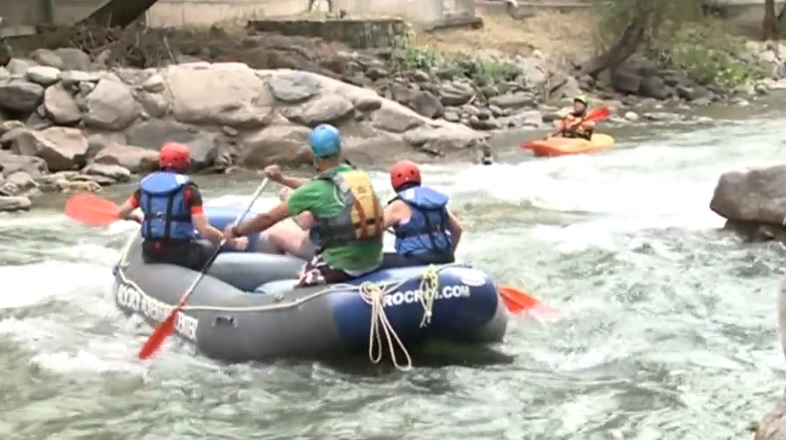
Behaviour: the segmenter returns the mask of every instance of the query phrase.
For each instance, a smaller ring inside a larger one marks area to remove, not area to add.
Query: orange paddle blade
[[[611,112],[609,108],[605,107],[595,109],[591,110],[588,114],[584,119],[584,121],[593,121],[595,122],[603,120],[609,117]]]
[[[68,199],[65,207],[65,214],[70,218],[80,223],[90,226],[105,226],[119,220],[119,207],[114,203],[106,199],[97,196],[91,193],[80,193],[73,196]]]
[[[498,291],[505,304],[507,309],[512,313],[517,313],[535,310],[546,312],[550,312],[554,311],[550,307],[546,306],[531,296],[515,288],[507,286],[499,286]]]
[[[177,306],[172,311],[164,321],[156,326],[153,332],[141,349],[138,354],[139,359],[144,360],[149,358],[160,349],[167,337],[174,333],[177,315],[181,306]]]

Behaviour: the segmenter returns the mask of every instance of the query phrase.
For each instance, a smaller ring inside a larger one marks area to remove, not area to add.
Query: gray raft
[[[294,257],[265,253],[267,247],[257,234],[249,252],[227,252],[220,255],[194,291],[177,320],[176,332],[195,345],[202,354],[218,360],[236,362],[282,358],[314,358],[334,356],[343,352],[369,350],[369,336],[373,333],[371,296],[359,293],[360,280],[353,285],[323,286],[294,289],[294,278],[304,261]],[[456,264],[434,268],[418,267],[384,269],[365,277],[366,286],[380,286],[387,293],[379,298],[377,310],[384,311],[392,327],[406,348],[429,340],[448,340],[477,343],[500,342],[505,333],[508,316],[496,292],[496,286],[486,273],[470,266]],[[141,238],[136,234],[130,239],[116,268],[115,301],[123,312],[139,314],[150,323],[161,322],[198,275],[196,271],[168,264],[143,264],[141,257]],[[427,279],[437,284],[435,289],[420,288],[425,273]],[[382,349],[387,352],[391,343],[382,334]],[[424,290],[434,295],[425,295]]]

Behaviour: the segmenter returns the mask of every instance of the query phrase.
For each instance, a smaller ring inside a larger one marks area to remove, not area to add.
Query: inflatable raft
[[[220,254],[192,295],[176,321],[176,332],[206,356],[222,361],[239,362],[280,358],[312,358],[327,357],[346,352],[376,351],[371,361],[378,362],[382,351],[398,344],[398,351],[429,340],[450,340],[462,342],[491,343],[501,341],[506,329],[507,316],[493,280],[486,273],[470,266],[460,264],[382,269],[346,284],[299,288],[294,288],[294,278],[304,261],[294,257],[266,253],[267,246],[258,233],[249,237],[249,247],[243,252],[225,251]],[[141,239],[136,232],[128,243],[114,272],[116,279],[114,293],[116,305],[127,314],[139,314],[151,324],[162,322],[198,274],[192,270],[168,264],[143,264],[141,257]],[[206,207],[206,214],[214,226],[222,228],[241,214],[243,208],[227,207]]]
[[[614,144],[614,140],[611,136],[604,134],[593,134],[591,140],[576,138],[552,137],[546,139],[530,141],[523,148],[531,150],[537,156],[546,156],[550,157],[568,155],[589,153],[601,151],[610,147]]]

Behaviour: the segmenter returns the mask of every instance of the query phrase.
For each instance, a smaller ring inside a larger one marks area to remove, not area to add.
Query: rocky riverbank
[[[577,94],[587,92],[613,108],[621,115],[631,110],[639,111],[660,103],[672,106],[708,104],[730,98],[742,99],[786,86],[779,81],[786,73],[778,44],[750,44],[740,56],[743,62],[773,71],[770,79],[729,90],[716,86],[702,86],[677,71],[661,68],[654,62],[635,55],[619,68],[592,76],[580,74],[581,61],[563,59],[555,61],[559,56],[523,46],[515,54],[488,48],[456,54],[410,42],[395,48],[354,50],[340,43],[310,38],[257,33],[253,30],[231,31],[214,28],[208,32],[189,30],[166,31],[129,29],[111,37],[79,34],[62,36],[57,40],[90,41],[91,57],[76,49],[36,50],[23,62],[69,70],[107,69],[117,66],[131,66],[145,68],[196,61],[245,63],[255,69],[287,68],[311,72],[376,91],[381,97],[395,101],[428,118],[460,123],[478,130],[530,127],[543,128],[552,121],[555,112]],[[628,119],[638,119],[634,113]]]
[[[101,186],[130,180],[132,174],[149,170],[156,160],[158,147],[166,141],[178,141],[190,146],[195,171],[221,172],[235,166],[255,168],[274,162],[295,165],[306,161],[305,148],[311,127],[327,122],[340,126],[347,139],[346,144],[352,158],[382,160],[388,158],[438,156],[470,150],[483,143],[486,135],[460,124],[427,118],[393,101],[378,96],[375,92],[312,73],[289,70],[256,70],[239,63],[195,63],[175,65],[160,69],[118,69],[111,71],[62,70],[52,66],[32,65],[22,60],[10,60],[0,80],[0,107],[9,117],[0,127],[0,211],[30,208],[30,197],[45,191],[100,190]]]

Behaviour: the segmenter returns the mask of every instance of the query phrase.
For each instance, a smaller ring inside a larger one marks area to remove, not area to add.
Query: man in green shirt
[[[313,216],[313,225],[310,229],[311,240],[319,247],[315,257],[306,263],[301,271],[298,286],[340,283],[376,270],[381,263],[384,231],[383,208],[372,186],[370,176],[344,163],[339,131],[329,124],[322,124],[314,129],[311,135],[310,144],[315,166],[319,174],[310,180],[282,176],[279,168],[274,165],[266,168],[265,173],[268,178],[285,186],[295,189],[287,200],[266,213],[260,214],[242,225],[226,228],[225,237],[230,238],[263,231],[282,220],[307,212]]]

